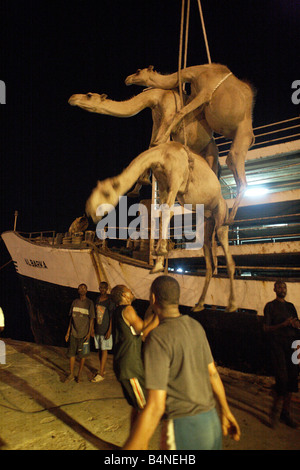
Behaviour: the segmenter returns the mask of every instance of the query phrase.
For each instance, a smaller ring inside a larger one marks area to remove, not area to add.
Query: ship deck
[[[89,382],[98,365],[97,354],[92,352],[85,365],[81,383],[72,382],[66,385],[63,380],[68,372],[68,361],[65,348],[41,345],[2,338],[6,348],[6,359],[0,362],[0,449],[8,450],[104,450],[106,456],[119,449],[128,436],[130,408],[123,397],[121,388],[114,375],[112,367],[112,355],[108,355],[108,365],[105,380],[97,385]],[[224,450],[300,450],[300,430],[293,430],[280,423],[276,429],[270,429],[267,424],[271,398],[270,392],[273,381],[270,377],[247,374],[224,368],[218,367],[225,387],[229,404],[241,427],[241,440],[237,443],[224,437]],[[300,421],[300,393],[294,395],[292,406],[293,418]],[[151,441],[150,451],[158,449],[158,431]]]

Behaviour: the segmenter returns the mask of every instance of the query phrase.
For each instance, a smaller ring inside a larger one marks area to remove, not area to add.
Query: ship
[[[199,312],[192,311],[199,298],[205,278],[205,263],[202,249],[196,251],[185,249],[184,240],[172,244],[164,272],[178,280],[181,290],[180,304],[182,313],[191,315],[204,326],[215,357],[220,364],[246,371],[263,372],[268,369],[265,338],[262,327],[263,311],[266,302],[274,298],[274,281],[280,278],[286,282],[289,299],[300,312],[300,221],[300,181],[299,177],[300,161],[299,117],[291,119],[266,125],[255,129],[255,145],[247,152],[246,173],[249,193],[244,196],[237,213],[234,224],[230,228],[230,251],[236,263],[235,286],[238,308],[235,312],[226,312],[226,305],[229,289],[229,281],[221,247],[216,246],[217,267],[207,292],[205,309]],[[88,296],[95,300],[98,294],[100,281],[106,281],[110,289],[119,284],[126,285],[134,292],[136,309],[142,317],[149,303],[150,287],[153,280],[162,273],[151,274],[154,262],[152,240],[129,244],[125,239],[123,245],[115,246],[108,241],[99,239],[94,230],[60,233],[54,231],[25,233],[16,230],[16,223],[14,229],[1,235],[13,262],[17,276],[20,278],[35,341],[43,344],[64,346],[70,305],[77,295],[78,285],[83,282],[88,285]],[[224,161],[230,142],[219,136],[217,140],[220,155],[222,192],[229,208],[233,206],[235,195],[235,182]],[[156,188],[152,192],[155,201]]]

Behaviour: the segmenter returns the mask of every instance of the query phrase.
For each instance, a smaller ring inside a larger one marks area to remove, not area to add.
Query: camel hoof
[[[157,257],[166,257],[168,254],[168,250],[161,248],[156,248],[156,250],[152,252],[152,256]]]
[[[141,178],[143,179],[138,179],[137,183],[143,185],[151,185],[151,182],[149,178]]]
[[[155,252],[155,256],[159,256],[166,257],[168,255],[168,251],[160,250]]]
[[[229,216],[224,222],[223,225],[227,226],[227,225],[229,226],[233,224],[235,220],[235,217],[233,217]]]
[[[161,272],[165,271],[164,270],[164,266],[163,266],[159,264],[160,265],[155,266],[157,265],[154,266],[150,272],[150,274],[155,274]]]
[[[134,198],[140,197],[139,196],[139,192],[132,191],[128,193],[127,192],[127,197]]]
[[[227,309],[226,307],[225,312],[230,313],[237,311],[237,306],[233,305],[231,306],[227,306]]]
[[[192,308],[192,312],[198,312],[204,310],[204,306],[202,305],[194,305],[196,306]]]

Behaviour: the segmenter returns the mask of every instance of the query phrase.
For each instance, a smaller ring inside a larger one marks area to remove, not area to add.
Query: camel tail
[[[257,93],[257,89],[253,84],[252,82],[247,79],[242,78],[241,81],[242,82],[249,87],[249,88],[251,95],[251,111],[253,114],[253,110],[256,102]]]

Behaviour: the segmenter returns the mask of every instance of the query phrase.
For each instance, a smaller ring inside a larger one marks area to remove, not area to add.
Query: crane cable
[[[184,85],[181,80],[182,60],[183,38],[184,23],[185,5],[185,0],[182,0],[181,16],[180,31],[179,51],[178,64],[178,75],[179,93],[180,97],[181,109],[184,107],[183,98]],[[188,31],[189,20],[190,6],[190,0],[187,0],[187,10],[186,27],[185,42],[184,61],[183,68],[186,68],[187,57]],[[184,117],[182,122],[183,122],[184,143],[185,147],[187,144],[185,122]]]
[[[211,60],[209,48],[206,32],[206,31],[203,14],[201,5],[201,1],[199,0],[198,1],[198,5],[200,17],[201,19],[202,27],[204,38],[206,49],[208,59],[208,63],[211,64]]]
[[[178,77],[179,89],[181,108],[182,109],[184,105],[183,100],[183,92],[185,92],[185,83],[182,84],[181,78],[182,62],[183,38],[184,25],[185,7],[185,0],[182,0],[181,14],[180,33],[179,51],[178,64]],[[189,30],[190,8],[190,0],[187,0],[187,8],[185,26],[185,46],[184,55],[183,68],[186,68],[187,62],[188,36]],[[208,63],[211,64],[211,59],[207,37],[205,25],[201,3],[201,0],[197,0],[198,2],[198,6],[202,27],[205,44],[208,59]],[[185,122],[183,117],[183,125],[184,141],[185,147],[187,144]]]

